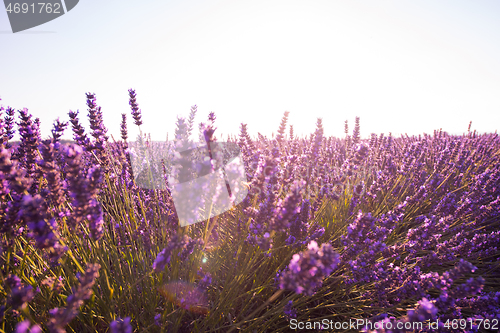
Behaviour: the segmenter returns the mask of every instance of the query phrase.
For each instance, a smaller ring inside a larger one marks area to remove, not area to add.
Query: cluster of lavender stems
[[[280,309],[274,319],[278,326],[293,318],[303,319],[324,316],[345,320],[349,315],[330,310],[335,302],[358,308],[352,312],[364,318],[375,318],[381,323],[446,321],[454,318],[500,320],[499,296],[500,139],[497,134],[479,134],[470,130],[460,136],[438,130],[431,134],[398,137],[372,133],[367,140],[361,137],[360,119],[356,117],[352,136],[345,122],[345,138],[326,137],[323,119],[318,119],[313,134],[299,138],[291,125],[287,134],[289,112],[285,112],[275,136],[270,138],[259,133],[253,138],[248,124],[241,124],[238,137],[229,137],[227,141],[237,143],[244,166],[248,195],[241,203],[216,217],[181,229],[166,174],[173,169],[169,160],[155,166],[166,187],[155,189],[139,187],[140,175],[133,174],[132,155],[144,153],[132,148],[125,112],[117,126],[122,141],[109,140],[103,120],[103,112],[94,93],[86,93],[89,131],[79,117],[79,111],[69,111],[68,122],[56,119],[49,138],[42,138],[39,121],[26,110],[0,106],[0,265],[4,300],[0,300],[0,317],[13,332],[65,332],[67,328],[100,318],[99,328],[113,332],[140,331],[141,318],[121,310],[118,300],[133,289],[139,300],[153,284],[183,279],[195,282],[196,292],[209,293],[215,311],[224,305],[217,302],[219,294],[233,286],[229,274],[210,267],[205,261],[219,262],[218,266],[248,272],[247,261],[251,263],[252,277],[238,276],[242,295],[248,295],[280,292],[274,302]],[[156,300],[155,311],[146,311],[152,326],[166,329],[169,316],[190,309],[171,299]],[[180,145],[192,140],[198,108],[195,104],[187,117],[178,117],[174,139]],[[211,112],[206,123],[200,123],[198,137],[206,145],[211,161],[216,156],[216,114]],[[108,296],[114,280],[125,268],[140,276],[140,265],[152,279],[141,276],[119,296]],[[135,90],[129,89],[128,94],[131,118],[137,127],[144,123]],[[81,311],[93,295],[102,303],[111,302],[107,313],[91,314]],[[113,249],[118,252],[135,248],[138,258],[117,256],[118,266],[99,251]],[[26,259],[31,253],[39,262],[40,271],[31,279],[26,278]],[[179,316],[177,331],[193,329],[190,323],[202,324],[207,317],[188,318]],[[48,303],[51,308],[43,314],[38,312],[48,289],[65,296]],[[231,318],[244,318],[249,311],[244,304],[230,313]],[[138,141],[148,148],[156,144],[140,130]],[[69,125],[73,134],[73,143],[61,142]],[[176,170],[186,180],[193,176],[193,169]],[[85,272],[74,279],[69,278],[68,271]],[[17,128],[19,142],[13,141]],[[81,246],[74,243],[75,238],[82,240]],[[364,331],[383,331],[366,327]],[[265,273],[269,279],[258,280]],[[230,196],[232,189],[225,183]]]

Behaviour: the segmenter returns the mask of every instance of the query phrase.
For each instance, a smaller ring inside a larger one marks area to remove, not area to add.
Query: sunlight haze
[[[12,34],[5,9],[0,9],[0,104],[18,109],[25,107],[42,120],[42,137],[48,136],[53,122],[57,117],[68,121],[68,111],[79,109],[82,122],[87,124],[85,92],[94,92],[104,113],[104,123],[115,139],[119,138],[120,113],[127,113],[129,129],[134,134],[127,89],[134,88],[143,114],[143,131],[151,133],[154,139],[164,139],[167,132],[173,133],[177,116],[187,117],[191,106],[198,105],[197,123],[206,121],[209,112],[216,112],[217,134],[238,134],[240,123],[247,123],[250,135],[276,133],[284,111],[290,111],[289,121],[297,134],[313,133],[317,117],[322,117],[326,135],[343,136],[344,120],[348,120],[352,131],[355,116],[361,117],[361,134],[366,138],[371,132],[415,135],[441,128],[454,135],[465,132],[469,123],[480,132],[495,132],[500,121],[500,2],[495,1],[200,1],[83,1],[62,17],[25,31]],[[71,130],[66,130],[65,138],[72,138]]]

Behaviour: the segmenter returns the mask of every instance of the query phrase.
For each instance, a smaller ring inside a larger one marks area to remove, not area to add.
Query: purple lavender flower
[[[287,242],[290,244],[297,242],[307,242],[306,238],[310,227],[309,224],[310,204],[309,200],[303,200],[301,204],[300,212],[298,216],[293,219],[290,225],[290,234],[289,238]]]
[[[20,278],[16,275],[9,274],[5,279],[5,282],[8,287],[12,289],[16,288],[20,288],[22,287],[22,283]]]
[[[101,206],[96,199],[97,195],[100,190],[100,185],[102,181],[103,173],[102,168],[98,165],[90,168],[85,176],[82,160],[83,151],[81,147],[74,145],[65,148],[67,179],[67,184],[68,190],[73,200],[73,212],[68,218],[68,224],[71,229],[75,229],[79,227],[86,218],[89,222],[89,225],[92,237],[96,240],[100,239],[103,234],[103,218]]]
[[[320,149],[322,144],[323,138],[323,134],[324,132],[322,124],[322,119],[318,117],[316,125],[316,130],[314,134],[314,142],[311,148],[310,152],[310,156],[311,160],[313,160],[317,159],[320,153]]]
[[[194,119],[196,115],[197,111],[197,105],[192,105],[191,108],[188,120],[188,125],[187,134],[188,138],[192,133],[194,126]]]
[[[284,310],[285,315],[288,319],[295,318],[297,317],[297,313],[295,309],[293,307],[293,302],[291,299],[284,307],[283,312]]]
[[[276,140],[281,144],[284,138],[285,133],[286,129],[287,122],[289,114],[289,111],[285,111],[281,121],[280,126],[278,130],[278,134],[277,135]],[[292,132],[293,134],[293,129]]]
[[[184,236],[183,240],[183,244],[181,252],[179,254],[180,259],[184,261],[185,260],[190,256],[196,247],[200,248],[202,247],[204,243],[202,239],[192,239],[187,236]]]
[[[353,146],[355,146],[359,143],[360,139],[360,117],[355,117],[355,125],[353,131],[352,142]]]
[[[411,322],[425,322],[426,320],[435,319],[438,311],[438,310],[432,301],[431,303],[427,298],[423,298],[422,300],[418,301],[418,304],[415,310],[408,310],[408,320]]]
[[[155,324],[159,327],[163,326],[162,325],[161,319],[162,315],[159,313],[155,315],[154,320],[155,320]]]
[[[57,207],[61,206],[65,201],[64,183],[61,177],[61,172],[60,165],[57,160],[59,157],[58,151],[56,151],[56,145],[59,143],[54,143],[53,140],[44,140],[40,150],[41,150],[42,159],[37,162],[40,168],[42,173],[47,181],[47,190],[41,193],[48,202],[54,206]]]
[[[84,275],[77,274],[79,285],[75,288],[73,288],[73,293],[65,299],[67,303],[66,308],[61,309],[59,308],[55,308],[49,311],[53,318],[51,318],[47,324],[50,331],[58,332],[65,332],[64,327],[70,323],[72,319],[78,315],[79,309],[83,304],[85,300],[89,299],[92,295],[92,289],[99,275],[100,264],[89,264]]]
[[[132,333],[132,327],[130,323],[131,318],[129,317],[125,317],[127,318],[119,318],[110,323],[110,329],[111,333]]]
[[[339,262],[339,255],[335,252],[330,244],[325,243],[319,248],[315,241],[311,241],[308,246],[308,249],[298,254],[294,254],[286,271],[282,275],[280,279],[280,289],[291,289],[298,293],[312,296],[322,284],[324,278],[330,275],[337,266]]]
[[[41,196],[37,194],[36,196],[27,195],[23,197],[22,206],[21,218],[27,223],[30,230],[29,235],[35,239],[37,248],[43,249],[54,247],[58,241],[57,238],[57,225],[55,219],[46,216],[47,208],[45,202]]]
[[[211,152],[210,143],[216,141],[216,137],[214,135],[216,128],[214,125],[216,118],[215,113],[210,111],[209,115],[209,119],[208,123],[204,126],[203,132],[204,138],[207,143],[208,147],[209,145],[209,150],[210,158],[212,158]]]
[[[61,276],[57,278],[53,277],[48,277],[41,282],[41,285],[45,286],[56,293],[62,290],[63,286],[63,277]]]
[[[182,237],[180,237],[175,233],[169,241],[166,248],[163,249],[157,256],[153,264],[153,271],[158,272],[163,271],[166,265],[170,262],[173,252],[180,249],[179,255],[183,261],[193,251],[195,246],[202,246],[204,241],[198,240],[192,240],[189,236],[185,235]]]
[[[321,237],[323,236],[325,232],[325,228],[320,226],[315,226],[311,228],[310,229],[310,234],[307,238],[308,241],[316,241]],[[304,245],[307,242],[303,242]]]
[[[369,149],[366,145],[362,144],[358,144],[355,149],[354,157],[353,158],[352,163],[356,165],[362,165],[363,162],[368,155],[369,153]]]
[[[9,107],[8,106],[6,110],[5,123],[5,131],[3,137],[3,141],[6,149],[8,149],[12,146],[9,141],[14,137],[15,112],[14,108]]]
[[[0,144],[2,145],[8,141],[8,139],[6,133],[6,129],[4,119],[2,118],[1,117],[3,114],[4,108],[1,104],[0,107]]]
[[[85,132],[84,128],[80,123],[78,116],[79,111],[73,111],[69,110],[70,123],[72,124],[72,128],[74,135],[73,137],[77,144],[84,148],[88,150],[90,149],[90,141]]]
[[[90,121],[91,134],[94,139],[90,146],[91,150],[93,150],[94,155],[100,165],[107,167],[108,165],[108,159],[106,153],[106,149],[108,138],[107,134],[107,129],[103,123],[103,115],[100,106],[97,106],[95,94],[88,93],[86,94],[87,102],[89,123]]]
[[[364,215],[360,210],[357,216],[353,223],[350,224],[347,228],[347,234],[342,236],[342,241],[346,249],[343,255],[344,258],[350,257],[360,252],[368,246],[366,239],[370,237],[371,231],[375,229],[375,220],[370,213]]]
[[[92,239],[97,240],[101,239],[104,234],[103,226],[104,227],[103,213],[100,205],[97,200],[93,199],[92,198],[87,209],[88,214],[87,217],[89,224],[90,232]]]
[[[142,115],[136,100],[136,94],[135,90],[131,89],[128,90],[129,94],[129,104],[131,108],[132,116],[134,120],[135,125],[139,126],[142,125]]]
[[[200,280],[198,283],[198,288],[204,290],[202,289],[207,289],[208,287],[212,282],[212,277],[210,273],[204,273],[201,267],[200,267],[197,273],[197,274],[200,278]]]
[[[42,333],[42,331],[41,327],[37,324],[33,324],[32,326],[29,320],[25,320],[21,322],[20,322],[17,324],[15,333]]]
[[[121,137],[124,143],[127,141],[128,135],[127,125],[126,118],[126,114],[124,113],[120,116],[122,116],[122,121],[120,127]]]
[[[62,122],[58,119],[57,119],[54,124],[52,131],[51,129],[52,134],[52,138],[54,143],[59,141],[65,129],[67,128],[68,124],[67,122]]]
[[[271,228],[276,231],[287,231],[289,228],[292,220],[300,211],[302,196],[301,189],[305,184],[305,182],[295,183],[292,190],[282,202],[282,200],[278,201],[277,207],[274,210],[274,217],[272,220],[272,224]]]
[[[25,286],[21,281],[16,275],[11,275],[9,274],[5,280],[6,284],[10,289],[10,293],[7,299],[7,304],[12,307],[13,310],[18,310],[26,308],[28,302],[30,302],[35,297],[35,293],[31,285]]]
[[[25,194],[30,188],[33,180],[27,175],[25,170],[19,166],[17,161],[11,158],[10,150],[5,149],[0,144],[0,197],[3,199],[0,202],[0,211],[4,214],[0,214],[0,232],[4,233],[8,236],[16,236],[19,232],[19,228],[22,227],[25,221],[21,220],[19,216],[22,204],[22,200]],[[7,237],[7,245],[12,242],[11,237]]]
[[[16,155],[16,159],[18,159],[20,164],[27,172],[27,174],[32,175],[35,170],[36,152],[40,139],[39,127],[36,122],[32,121],[32,115],[28,113],[28,111],[25,107],[23,110],[19,110],[20,122],[18,125],[19,127],[19,133],[21,138],[21,142],[18,148]]]

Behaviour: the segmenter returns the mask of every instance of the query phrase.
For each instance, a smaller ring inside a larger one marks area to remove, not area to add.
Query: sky
[[[141,129],[157,141],[173,134],[177,117],[187,117],[192,105],[198,105],[196,124],[206,121],[210,111],[215,112],[218,135],[239,134],[240,123],[246,123],[251,136],[276,134],[284,111],[290,111],[289,121],[297,134],[308,135],[314,131],[317,118],[322,118],[326,136],[344,137],[344,121],[348,120],[352,131],[355,117],[360,116],[362,138],[374,133],[419,135],[441,128],[452,134],[463,134],[472,120],[472,128],[480,132],[495,132],[500,122],[500,1],[427,0],[413,1],[252,0],[116,1],[84,0],[60,18],[22,32],[12,33],[6,11],[0,7],[0,105],[27,109],[41,120],[42,137],[48,137],[54,119],[68,120],[68,111],[80,110],[81,122],[88,126],[85,92],[95,93],[109,133],[118,140],[122,112],[128,114],[131,136],[139,130],[132,124],[127,89],[135,88],[144,123]],[[72,138],[71,130],[66,130],[65,138]]]

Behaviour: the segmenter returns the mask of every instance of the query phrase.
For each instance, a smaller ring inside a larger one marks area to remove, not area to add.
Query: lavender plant
[[[180,228],[178,215],[166,175],[175,171],[189,179],[198,172],[192,166],[179,171],[165,157],[174,147],[166,143],[153,142],[141,130],[137,142],[131,142],[124,113],[120,125],[121,142],[110,141],[95,94],[86,93],[89,135],[77,112],[69,111],[74,143],[65,145],[61,141],[67,122],[57,119],[48,138],[42,138],[39,122],[26,109],[18,110],[18,124],[14,107],[1,108],[0,145],[0,332],[231,332],[289,332],[291,319],[305,321],[326,319],[335,322],[370,319],[373,323],[425,323],[420,332],[429,331],[429,322],[441,322],[433,331],[487,331],[486,322],[500,328],[499,277],[500,139],[497,134],[480,134],[470,129],[462,135],[451,135],[441,130],[417,136],[370,135],[366,140],[361,134],[360,119],[356,118],[352,136],[345,121],[345,138],[325,137],[322,119],[317,119],[315,133],[301,138],[290,127],[288,139],[285,134],[289,113],[285,112],[274,139],[259,134],[252,138],[247,124],[241,124],[238,138],[227,139],[238,144],[244,164],[249,196],[229,210],[198,223]],[[212,159],[218,154],[216,116],[210,112],[208,122],[199,124],[200,136]],[[178,117],[175,139],[190,142],[198,106],[192,106],[188,117]],[[132,121],[137,126],[144,124],[135,89],[128,90]],[[151,174],[138,175],[131,162],[136,159],[148,162],[155,161]],[[212,172],[234,152],[222,151],[222,161],[214,161],[207,172]],[[461,330],[445,324],[461,318],[469,325]],[[144,187],[143,176],[156,186]],[[12,142],[17,126],[20,142]],[[358,330],[384,331],[366,326]]]

